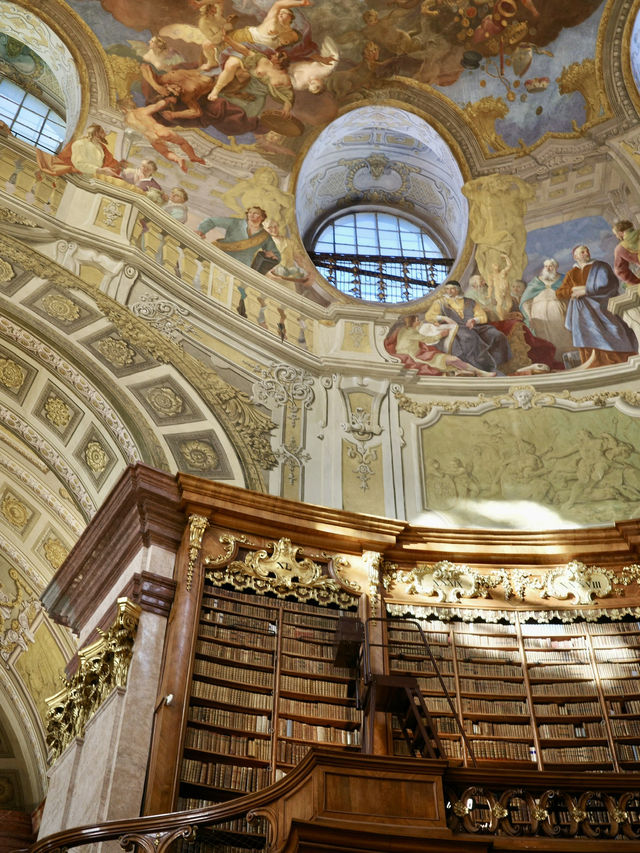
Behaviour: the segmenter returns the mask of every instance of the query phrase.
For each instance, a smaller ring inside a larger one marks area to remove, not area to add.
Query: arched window
[[[39,148],[54,153],[58,151],[65,136],[66,122],[42,101],[27,92],[11,80],[5,78],[0,81],[0,119],[8,125],[13,135],[30,143]]]
[[[334,286],[343,292],[364,300],[395,303],[419,298],[445,280],[453,261],[444,257],[442,250],[426,230],[410,220],[389,212],[359,210],[354,212],[339,214],[321,227],[314,241],[310,255],[316,266]]]

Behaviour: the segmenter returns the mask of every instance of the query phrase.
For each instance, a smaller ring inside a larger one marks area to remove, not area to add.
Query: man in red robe
[[[78,173],[93,176],[100,174],[115,177],[119,177],[123,164],[115,159],[108,148],[104,129],[98,124],[93,124],[88,127],[85,135],[65,146],[56,156],[37,150],[36,155],[39,168],[43,173],[56,176],[73,173]]]

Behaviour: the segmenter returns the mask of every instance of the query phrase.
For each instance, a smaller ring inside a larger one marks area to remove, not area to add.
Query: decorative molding
[[[252,404],[247,395],[228,384],[196,357],[186,352],[142,319],[101,291],[99,287],[82,279],[50,260],[34,253],[19,241],[7,235],[0,235],[0,252],[4,258],[61,288],[76,290],[89,296],[103,314],[115,327],[123,339],[162,364],[170,364],[199,392],[221,424],[238,453],[246,475],[248,487],[260,491],[265,489],[263,469],[272,469],[277,463],[270,442],[270,434],[276,425]]]
[[[240,590],[249,588],[261,593],[271,593],[282,599],[292,595],[299,601],[313,600],[323,604],[334,604],[343,609],[354,608],[358,596],[353,588],[348,587],[339,580],[326,576],[319,565],[308,557],[301,559],[296,558],[301,547],[292,544],[290,539],[282,538],[268,544],[266,548],[250,551],[245,555],[244,562],[235,559],[226,566],[221,565],[225,557],[205,557],[204,564],[212,568],[206,573],[206,578],[217,585],[228,583]],[[227,545],[225,554],[232,554],[240,537],[223,537],[219,540]]]
[[[209,520],[204,516],[196,514],[189,515],[189,557],[186,584],[187,591],[191,591],[192,582],[197,558],[200,552],[204,533],[209,526]]]
[[[491,591],[501,586],[505,600],[516,599],[522,601],[527,599],[526,590],[539,591],[540,597],[547,599],[565,600],[571,597],[576,604],[585,605],[592,604],[595,599],[602,599],[613,595],[624,596],[625,587],[640,579],[640,565],[635,564],[625,567],[618,573],[606,568],[586,565],[578,561],[571,561],[565,566],[547,570],[543,575],[534,575],[518,569],[508,571],[504,567],[488,573],[481,573],[463,564],[455,564],[446,560],[433,564],[419,564],[412,570],[398,570],[395,565],[385,564],[385,572],[392,582],[408,584],[407,594],[413,595],[436,596],[438,602],[454,603],[464,599],[483,597],[491,598]]]
[[[16,212],[9,208],[4,207],[0,207],[0,222],[24,226],[32,228],[38,227],[37,223],[33,220],[26,217]]]
[[[140,607],[143,612],[148,612],[165,617],[169,615],[174,598],[177,583],[174,579],[143,571],[142,573],[136,573],[120,596],[131,600]]]
[[[46,740],[52,764],[74,738],[83,736],[86,723],[115,688],[125,688],[141,610],[139,606],[124,598],[117,601],[118,613],[113,626],[96,641],[78,652],[79,667],[72,679],[65,680],[64,687],[57,693],[46,700],[48,707]]]
[[[465,411],[486,411],[492,409],[506,408],[519,409],[525,411],[540,407],[559,406],[566,408],[574,408],[580,406],[591,408],[602,408],[622,402],[632,407],[640,409],[640,392],[630,391],[599,391],[578,398],[566,390],[559,393],[538,391],[533,385],[510,386],[507,393],[490,396],[481,393],[473,400],[456,400],[452,401],[432,400],[421,403],[409,397],[399,389],[392,389],[399,407],[419,418],[425,418],[437,410],[449,414]]]
[[[640,619],[640,607],[572,609],[560,610],[488,610],[477,608],[431,606],[391,603],[387,603],[387,609],[390,615],[399,616],[410,616],[416,619],[429,619],[434,618],[442,622],[455,621],[471,622],[480,621],[487,623],[504,622],[514,624],[516,620],[516,612],[521,622],[530,621],[543,624],[560,622],[570,624],[577,621],[596,622],[600,619],[619,621],[629,617],[636,620]]]
[[[261,377],[253,384],[251,401],[269,407],[286,407],[286,416],[292,427],[296,425],[302,410],[310,410],[315,400],[314,385],[314,377],[301,368],[297,368],[284,364],[275,364],[265,368],[256,366],[255,371]]]
[[[294,485],[296,481],[296,468],[301,472],[307,462],[311,460],[311,456],[302,445],[297,446],[292,437],[288,445],[284,444],[275,451],[276,458],[283,466],[289,470],[288,479],[290,485]]]
[[[31,629],[32,623],[42,608],[41,604],[37,596],[26,586],[15,568],[10,568],[8,573],[15,587],[11,596],[6,593],[0,583],[0,659],[7,663],[16,648],[20,648],[24,651],[28,651],[28,643],[35,643],[35,638]]]
[[[379,589],[383,574],[383,562],[381,553],[374,551],[364,551],[362,554],[363,563],[366,569],[369,582],[369,597],[371,604],[372,611],[377,610],[380,599]]]
[[[179,343],[184,334],[192,333],[196,328],[184,319],[191,314],[188,310],[156,295],[146,292],[141,296],[137,302],[130,304],[130,309],[135,316],[147,322],[174,343]]]

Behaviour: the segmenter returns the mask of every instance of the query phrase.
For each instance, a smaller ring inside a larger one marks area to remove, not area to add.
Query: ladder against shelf
[[[529,623],[520,614],[509,614],[509,624],[471,621],[479,617],[478,611],[468,611],[470,621],[426,619],[419,621],[442,668],[478,761],[536,765],[541,769],[562,770],[570,763],[578,769],[637,771],[640,767],[640,625],[636,622],[601,621],[554,624]],[[426,656],[419,654],[419,632],[409,626],[388,631],[390,672],[416,676],[445,752],[451,754],[454,743],[467,763],[463,741],[456,736],[454,721]],[[395,740],[399,752],[405,752],[401,740]]]

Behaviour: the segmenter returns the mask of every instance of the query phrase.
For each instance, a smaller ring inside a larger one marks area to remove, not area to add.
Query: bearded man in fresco
[[[574,347],[579,348],[582,367],[604,366],[624,362],[638,351],[638,344],[634,334],[624,321],[608,310],[608,300],[619,293],[619,283],[611,267],[605,262],[592,259],[587,245],[577,245],[573,251],[575,265],[566,275],[556,294],[556,298],[568,301],[565,325],[571,332]]]

